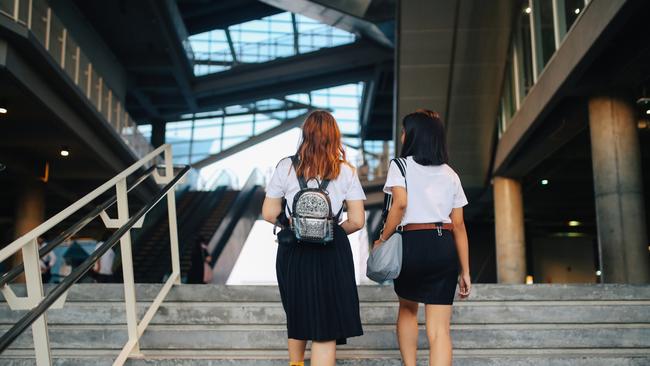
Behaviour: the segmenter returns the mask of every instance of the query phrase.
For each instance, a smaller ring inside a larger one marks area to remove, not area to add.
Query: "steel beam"
[[[191,112],[197,108],[197,104],[193,94],[192,95],[191,81],[193,74],[192,66],[184,46],[188,42],[187,38],[188,34],[185,28],[177,6],[175,2],[168,0],[162,1],[150,0],[149,2],[155,16],[162,21],[159,22],[162,32],[162,36],[168,44],[169,53],[173,67],[172,72],[175,79]]]
[[[294,118],[285,121],[277,126],[252,137],[242,142],[220,152],[209,156],[191,165],[193,168],[200,169],[211,164],[242,151],[257,144],[267,140],[291,129],[300,126],[311,111],[310,109],[309,111]]]

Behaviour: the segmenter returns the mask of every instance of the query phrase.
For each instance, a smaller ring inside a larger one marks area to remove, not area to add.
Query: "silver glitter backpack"
[[[334,227],[338,222],[338,218],[342,210],[337,215],[333,215],[330,199],[326,190],[330,180],[322,180],[317,188],[309,188],[304,177],[297,176],[301,190],[294,197],[292,207],[289,211],[291,218],[291,228],[295,236],[299,243],[320,244],[326,244],[334,240]],[[299,158],[295,155],[292,159],[294,169],[297,168]]]

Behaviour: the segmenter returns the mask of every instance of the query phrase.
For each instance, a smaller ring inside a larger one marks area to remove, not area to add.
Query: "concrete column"
[[[496,247],[497,283],[525,283],[526,273],[526,266],[524,224],[523,203],[521,185],[517,180],[504,177],[494,177],[493,184],[495,219]]]
[[[596,211],[599,251],[603,282],[614,283],[650,283],[650,257],[648,249],[642,182],[640,148],[637,133],[637,122],[633,104],[622,97],[612,96],[597,96],[589,99],[589,116]]]
[[[152,124],[151,139],[150,141],[153,147],[158,147],[165,143],[165,139],[166,125],[164,121],[153,121]]]
[[[15,215],[15,239],[27,233],[39,225],[44,221],[45,209],[44,183],[34,180],[35,181],[25,182],[17,199]],[[20,251],[14,255],[12,262],[12,266],[22,263],[22,254]],[[22,274],[17,280],[17,282],[24,282],[24,277]]]

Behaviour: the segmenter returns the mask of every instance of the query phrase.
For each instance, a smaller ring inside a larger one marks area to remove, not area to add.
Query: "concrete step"
[[[477,324],[471,325],[454,325],[451,330],[454,346],[458,349],[488,349],[511,348],[533,349],[550,348],[645,348],[650,350],[650,324],[562,324],[490,325]],[[286,329],[284,325],[218,325],[204,326],[150,325],[141,339],[141,348],[146,349],[194,349],[198,350],[213,349],[260,349],[281,350],[286,348]],[[83,326],[79,325],[67,326],[60,325],[50,327],[50,343],[53,348],[70,349],[119,349],[127,342],[127,334],[124,326],[112,325]],[[365,325],[363,336],[350,339],[343,349],[362,349],[373,350],[398,349],[394,325]],[[17,349],[28,349],[32,347],[32,340],[30,334],[23,334],[11,347]],[[419,341],[420,347],[427,347],[426,336],[421,325]]]
[[[650,285],[614,284],[545,284],[523,285],[474,284],[471,297],[466,300],[459,300],[454,304],[482,301],[573,301],[592,300],[596,301],[623,300],[641,301],[650,299]],[[172,289],[165,301],[174,302],[275,302],[280,300],[277,286],[246,286],[200,285],[183,284]],[[69,291],[68,302],[122,302],[125,295],[122,284],[77,284]],[[359,300],[363,302],[376,302],[397,301],[392,286],[362,285],[358,287]],[[152,301],[157,294],[162,285],[158,284],[136,284],[136,294],[139,301]],[[12,286],[17,294],[23,294],[24,290],[20,285]],[[47,292],[52,285],[46,285]],[[0,295],[0,301],[4,300]]]
[[[452,335],[456,365],[650,365],[650,285],[510,285],[476,284],[471,299],[455,301],[452,320]],[[286,335],[285,318],[276,286],[181,285],[173,288],[141,340],[142,357],[128,361],[130,365],[252,365],[286,365]],[[51,344],[57,365],[109,365],[127,340],[122,284],[79,284],[71,289],[64,309],[48,311]],[[358,290],[365,335],[349,339],[348,345],[339,347],[339,365],[400,365],[395,330],[397,300],[391,286],[360,286]],[[31,335],[28,331],[10,349],[0,356],[0,365],[34,365]],[[159,284],[139,284],[136,288],[141,316],[160,288]],[[6,304],[0,302],[0,332],[9,328],[22,313],[9,310]],[[418,346],[423,350],[428,347],[422,323]],[[420,360],[425,365],[427,353],[423,351]],[[19,295],[24,289],[14,286]],[[420,323],[424,319],[421,306]]]
[[[457,302],[453,308],[452,324],[524,324],[553,323],[557,324],[574,323],[650,323],[650,301],[609,301],[487,301]],[[152,320],[152,324],[203,325],[254,324],[269,325],[285,323],[285,315],[280,302],[165,302]],[[48,310],[48,324],[80,324],[84,325],[101,324],[126,324],[124,304],[119,302],[71,302],[62,309]],[[363,324],[394,324],[397,319],[398,303],[394,302],[364,302],[360,304],[361,316]],[[13,311],[5,304],[0,304],[0,325],[11,325],[24,311]],[[140,318],[150,304],[139,303]],[[424,309],[420,306],[419,321],[424,322]]]
[[[454,366],[531,366],[536,365],[579,366],[635,366],[648,365],[650,358],[647,353],[633,350],[603,349],[546,349],[529,351],[513,350],[486,351],[482,350],[454,350]],[[273,351],[261,350],[239,351],[224,350],[219,352],[209,351],[181,351],[149,350],[143,351],[140,357],[131,359],[125,364],[132,366],[147,366],[151,365],[168,366],[192,366],[196,365],[219,366],[286,366],[287,360],[286,351]],[[337,365],[354,366],[401,366],[398,350],[373,351],[337,350]],[[118,352],[108,352],[101,350],[91,350],[82,352],[53,351],[54,365],[85,366],[91,363],[95,366],[110,366]],[[2,360],[5,366],[34,366],[33,354],[26,352],[13,352],[10,356]],[[418,366],[427,366],[428,351],[418,351]]]

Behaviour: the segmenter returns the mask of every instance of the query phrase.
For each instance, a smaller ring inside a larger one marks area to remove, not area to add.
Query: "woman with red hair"
[[[355,170],[347,161],[336,119],[327,111],[315,111],[308,116],[302,128],[302,140],[295,156],[280,160],[267,187],[262,212],[264,219],[272,223],[285,221],[284,231],[293,237],[288,221],[292,210],[283,201],[291,203],[301,190],[299,179],[304,179],[309,188],[323,187],[329,200],[332,213],[340,212],[345,202],[347,209],[347,219],[339,224],[338,215],[334,216],[333,240],[322,244],[310,244],[297,240],[286,243],[280,239],[282,232],[278,236],[278,253],[276,261],[276,269],[282,302],[287,318],[288,342],[290,365],[304,366],[304,353],[307,340],[311,340],[311,366],[327,366],[335,364],[336,344],[346,343],[346,338],[363,335],[359,312],[359,307],[352,253],[347,235],[359,230],[364,226],[365,216],[363,201],[366,198]]]

